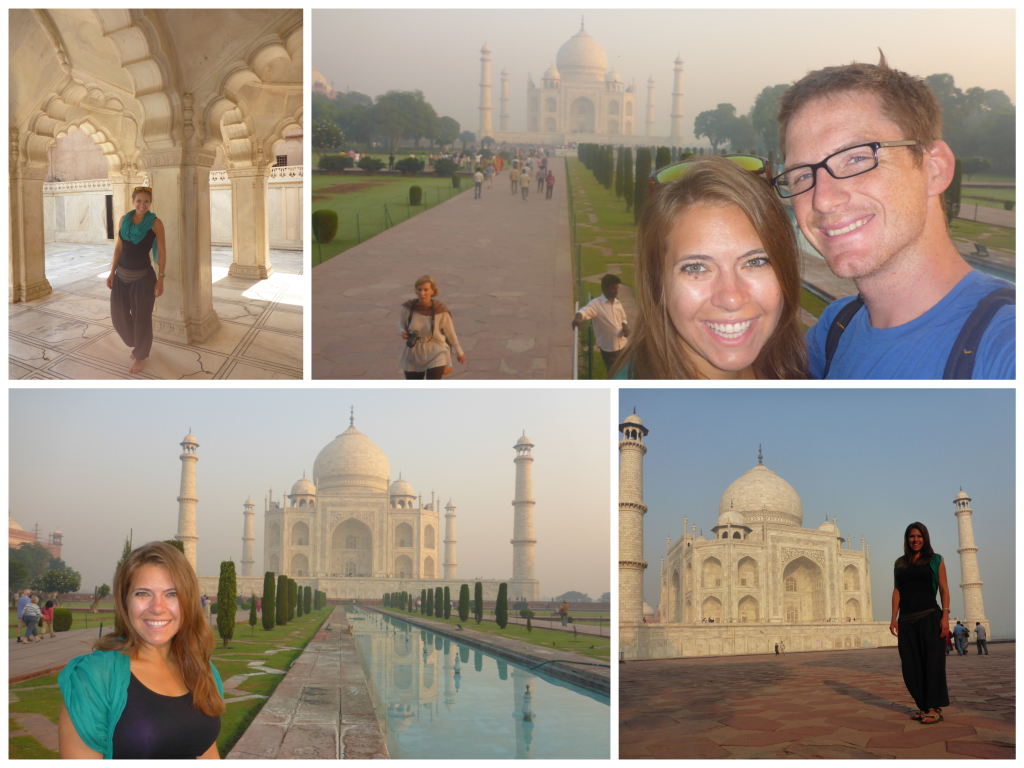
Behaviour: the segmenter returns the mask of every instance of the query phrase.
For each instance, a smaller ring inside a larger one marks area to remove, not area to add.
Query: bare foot
[[[135,374],[141,372],[143,368],[144,361],[137,360],[132,356],[133,363],[130,368],[129,371],[130,374]]]

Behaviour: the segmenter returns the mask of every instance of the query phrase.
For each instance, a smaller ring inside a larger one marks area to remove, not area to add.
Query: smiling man
[[[856,64],[813,71],[789,88],[779,102],[780,144],[784,152],[784,166],[772,183],[782,198],[789,198],[803,234],[837,276],[854,280],[860,295],[832,303],[806,335],[811,373],[814,378],[861,379],[1015,379],[1015,293],[1012,285],[972,269],[959,254],[950,237],[942,197],[954,174],[954,156],[942,137],[941,108],[924,80],[889,68],[883,55],[878,65]]]

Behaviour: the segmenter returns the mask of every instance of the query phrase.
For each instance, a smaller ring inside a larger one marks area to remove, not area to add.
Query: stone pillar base
[[[52,293],[52,289],[48,281],[44,278],[41,282],[26,286],[16,286],[12,287],[10,298],[11,303],[15,303],[31,301],[44,297]]]
[[[219,328],[219,318],[215,311],[211,310],[206,316],[200,319],[185,321],[154,317],[153,322],[155,338],[186,344],[201,343],[207,341]]]
[[[230,265],[228,274],[229,276],[250,279],[256,279],[260,280],[269,278],[274,272],[273,266],[269,262],[264,265],[257,265],[241,264],[234,262]]]

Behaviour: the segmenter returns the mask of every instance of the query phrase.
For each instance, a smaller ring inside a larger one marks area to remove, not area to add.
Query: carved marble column
[[[269,206],[268,191],[271,166],[227,169],[226,173],[231,184],[232,248],[232,263],[229,269],[229,276],[264,280],[274,273],[269,258]]]
[[[112,189],[112,210],[113,224],[115,231],[115,241],[120,220],[125,213],[133,209],[132,196],[135,187],[142,186],[144,177],[133,168],[128,167],[123,174],[110,174],[108,178]]]
[[[25,163],[20,160],[18,130],[11,128],[10,132],[9,183],[9,302],[14,303],[34,300],[50,294],[51,288],[45,276],[45,251],[43,186],[48,170],[47,165],[38,163]]]
[[[153,190],[153,211],[164,224],[167,254],[165,294],[157,299],[154,315],[154,337],[188,344],[206,341],[219,329],[219,320],[213,307],[210,227],[209,172],[215,158],[215,152],[199,149],[145,150],[140,155],[151,178]]]

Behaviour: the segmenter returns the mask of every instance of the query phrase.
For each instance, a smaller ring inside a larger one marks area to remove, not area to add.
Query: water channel
[[[589,758],[606,759],[610,757],[610,702],[608,697],[567,683],[537,670],[532,671],[392,617],[356,609],[348,618],[390,757],[394,759],[506,759],[510,758],[543,759]],[[524,703],[533,718],[524,718]]]

